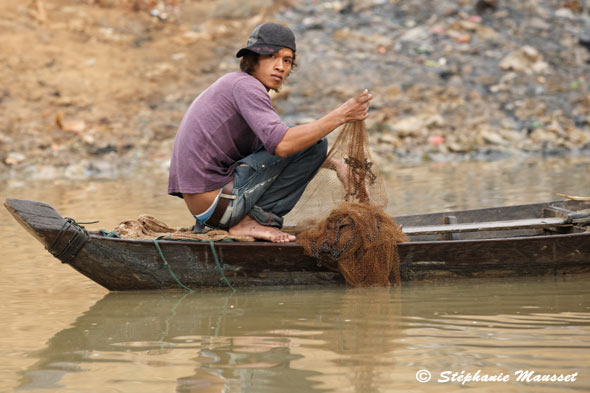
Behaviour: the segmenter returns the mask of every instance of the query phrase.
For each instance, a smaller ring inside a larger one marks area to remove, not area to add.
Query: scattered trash
[[[433,145],[436,146],[441,145],[445,142],[445,138],[443,136],[437,135],[433,135],[428,138],[428,142]]]

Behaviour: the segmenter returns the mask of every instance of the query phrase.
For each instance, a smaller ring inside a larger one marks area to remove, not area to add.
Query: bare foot
[[[274,227],[264,226],[260,224],[249,216],[245,216],[241,221],[229,230],[230,235],[239,236],[250,236],[259,239],[266,240],[277,243],[285,243],[297,240],[295,236],[284,232]]]

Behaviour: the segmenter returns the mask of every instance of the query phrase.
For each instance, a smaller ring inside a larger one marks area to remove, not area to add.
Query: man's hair
[[[240,71],[250,74],[254,73],[255,68],[258,63],[260,55],[252,51],[247,51],[242,57],[240,61]],[[297,65],[296,60],[296,55],[294,52],[293,57],[293,61],[291,67],[292,72]]]
[[[240,70],[251,75],[254,71],[257,64],[258,64],[259,58],[259,54],[256,53],[251,51],[247,51],[242,57],[240,61]]]

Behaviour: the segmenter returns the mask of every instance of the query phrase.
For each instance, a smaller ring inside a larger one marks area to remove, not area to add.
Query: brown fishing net
[[[193,232],[191,228],[175,228],[171,227],[154,217],[149,215],[140,215],[137,220],[128,220],[120,223],[113,231],[123,238],[134,239],[155,239],[161,237],[172,239],[187,239],[205,241],[217,241],[227,239],[232,239],[238,241],[254,241],[255,239],[249,236],[231,236],[227,231],[221,230],[212,230],[202,233]]]
[[[304,230],[297,235],[297,242],[303,246],[307,254],[317,258],[319,263],[342,274],[349,285],[357,287],[362,286],[389,286],[392,280],[400,285],[399,260],[396,243],[409,240],[400,228],[384,210],[387,200],[383,181],[370,155],[364,122],[346,123],[333,145],[322,168],[309,186],[301,201],[288,218],[297,220],[299,228]],[[329,206],[329,199],[330,195],[333,206]],[[326,217],[318,222],[316,217]]]

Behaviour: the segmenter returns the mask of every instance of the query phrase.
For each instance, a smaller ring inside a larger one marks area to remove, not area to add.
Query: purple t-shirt
[[[253,76],[242,72],[235,72],[224,75],[197,97],[186,112],[176,135],[170,166],[168,194],[179,196],[183,193],[201,193],[221,188],[230,181],[233,175],[235,162],[259,150],[263,147],[272,155],[288,128],[280,119],[263,84]]]

